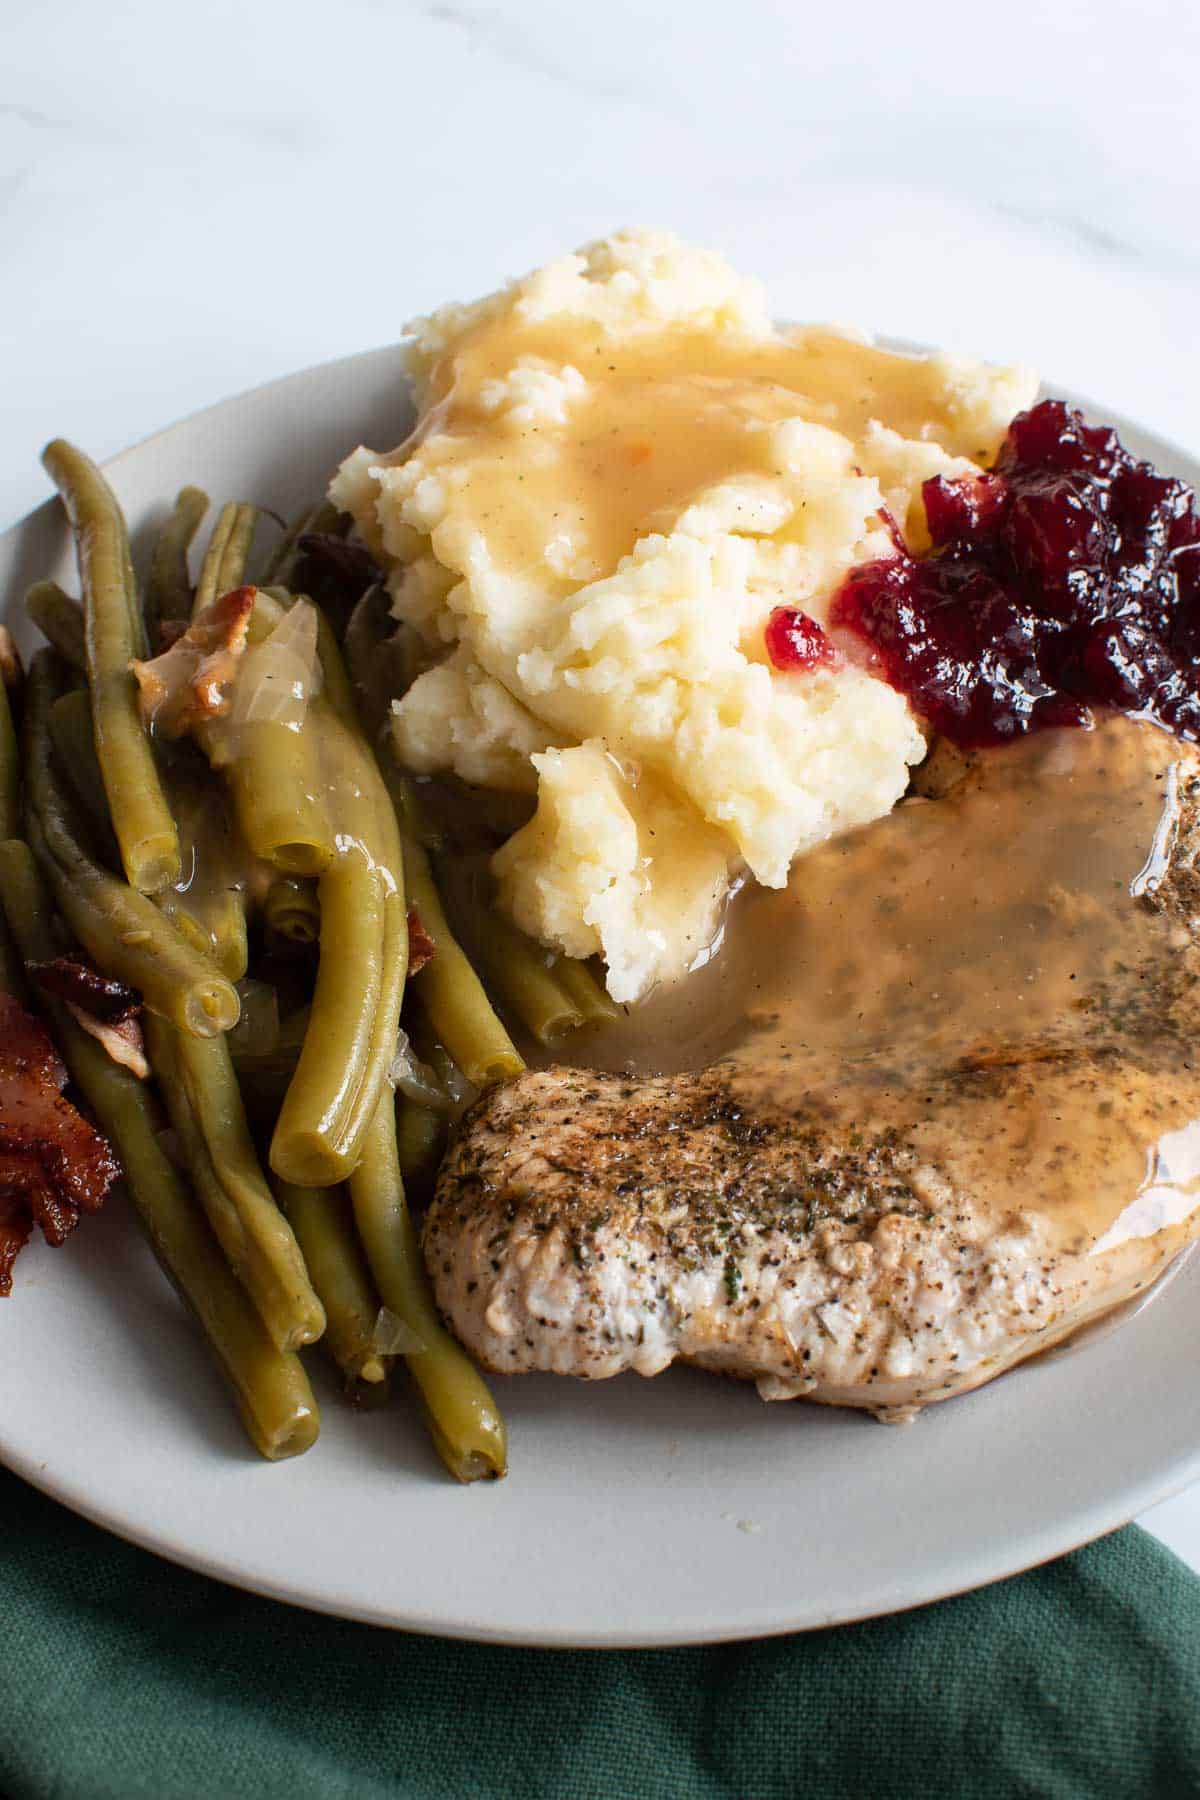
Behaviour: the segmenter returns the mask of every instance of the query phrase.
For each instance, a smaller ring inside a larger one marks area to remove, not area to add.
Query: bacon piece
[[[97,1211],[121,1170],[109,1142],[62,1096],[68,1074],[43,1026],[7,994],[0,994],[0,1295],[10,1294],[13,1262],[37,1223],[49,1245],[59,1246],[77,1225],[81,1211]]]
[[[159,619],[157,626],[157,638],[156,653],[160,655],[174,646],[185,636],[189,628],[189,621],[185,619],[172,619]]]
[[[98,970],[78,953],[63,955],[49,961],[28,964],[28,973],[43,990],[67,1002],[96,1020],[117,1023],[136,1014],[141,1005],[141,996],[138,991]]]
[[[424,927],[416,906],[408,908],[407,918],[409,951],[408,968],[409,978],[419,972],[431,959],[435,953],[436,946]]]
[[[78,953],[28,965],[28,972],[43,990],[62,1000],[77,1023],[100,1043],[111,1058],[143,1080],[150,1076],[139,1018],[142,1003],[140,992],[98,970]]]
[[[224,594],[197,615],[176,642],[149,661],[131,660],[130,667],[139,685],[139,703],[143,719],[160,737],[180,738],[200,723],[224,713],[230,705],[233,681],[246,646],[247,633],[257,591],[253,586],[241,586]]]
[[[112,1060],[126,1068],[140,1080],[148,1080],[151,1071],[145,1052],[143,1031],[138,1017],[132,1015],[116,1022],[107,1022],[92,1016],[70,1002],[66,1002],[67,1009],[82,1029],[98,1041]]]

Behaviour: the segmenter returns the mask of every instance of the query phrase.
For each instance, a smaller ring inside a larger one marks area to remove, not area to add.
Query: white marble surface
[[[812,8],[787,0],[604,0],[344,0],[336,7],[305,0],[213,0],[203,9],[174,0],[61,0],[52,7],[0,8],[0,523],[46,496],[36,452],[49,434],[64,431],[103,456],[214,399],[305,365],[393,339],[410,314],[451,296],[465,297],[617,223],[660,223],[717,246],[769,282],[784,317],[850,320],[893,334],[1036,364],[1062,384],[1098,396],[1200,452],[1200,125],[1200,14],[1171,0],[1065,0],[971,8],[956,0]],[[1200,1569],[1200,1487],[1156,1509],[1145,1522]]]

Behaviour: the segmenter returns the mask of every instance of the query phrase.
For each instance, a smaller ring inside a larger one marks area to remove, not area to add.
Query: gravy
[[[997,1221],[1019,1211],[1037,1212],[1048,1243],[1064,1249],[1106,1248],[1180,1223],[1200,1200],[1200,1081],[1191,1056],[1197,1009],[1189,931],[1159,893],[1183,821],[1185,772],[1178,743],[1153,727],[1113,717],[1094,730],[1046,733],[971,758],[954,789],[941,799],[910,798],[883,820],[821,846],[798,862],[786,890],[748,886],[731,902],[715,954],[680,985],[648,996],[616,1025],[563,1044],[557,1059],[664,1075],[723,1062],[747,1107],[803,1108],[875,1136],[897,1131]]]
[[[848,439],[864,469],[869,464],[868,425],[878,419],[906,439],[935,441],[953,453],[983,459],[990,451],[948,415],[946,377],[935,360],[890,353],[848,336],[810,327],[763,338],[677,327],[614,345],[579,318],[530,324],[508,316],[484,319],[435,366],[431,378],[431,406],[413,443],[440,438],[438,461],[454,468],[458,439],[470,449],[470,474],[453,469],[464,508],[486,524],[489,551],[500,567],[516,572],[538,563],[557,531],[571,547],[576,576],[608,572],[647,532],[670,529],[691,498],[733,477],[782,475],[778,439],[762,427],[797,418],[827,427]],[[506,376],[522,356],[578,369],[587,383],[587,394],[571,403],[569,423],[532,422],[515,435],[510,419],[487,412],[477,398],[487,382]]]

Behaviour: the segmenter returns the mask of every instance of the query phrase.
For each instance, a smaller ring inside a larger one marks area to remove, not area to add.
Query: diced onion
[[[410,1326],[391,1310],[385,1307],[378,1312],[372,1332],[371,1346],[379,1355],[409,1355],[423,1353],[427,1348],[426,1343]]]
[[[397,1037],[397,1050],[389,1069],[389,1078],[393,1086],[416,1103],[444,1112],[453,1110],[455,1103],[453,1096],[448,1094],[431,1067],[416,1057],[407,1034],[401,1029]]]
[[[280,1028],[277,992],[273,985],[251,978],[244,978],[235,984],[241,1005],[238,1021],[227,1034],[231,1051],[236,1057],[263,1058],[273,1054],[279,1046]]]
[[[300,599],[285,614],[263,642],[246,650],[235,681],[228,721],[231,726],[268,722],[282,723],[296,729],[302,724],[310,697],[320,689],[317,612],[311,604]]]

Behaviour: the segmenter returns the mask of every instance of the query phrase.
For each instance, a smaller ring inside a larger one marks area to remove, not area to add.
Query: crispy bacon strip
[[[121,1169],[109,1142],[63,1096],[67,1073],[44,1027],[7,994],[0,994],[0,1296],[10,1294],[13,1262],[37,1223],[49,1245],[61,1245],[78,1222],[81,1212],[98,1210]]]
[[[77,1023],[100,1043],[111,1058],[145,1081],[150,1074],[139,1017],[142,1004],[140,992],[101,972],[77,952],[28,966],[28,972],[43,990],[62,1000]]]
[[[101,1021],[117,1023],[136,1014],[141,1006],[141,995],[137,990],[99,971],[78,953],[62,955],[51,960],[28,965],[28,972],[42,989]]]
[[[149,661],[131,660],[130,667],[138,683],[141,715],[160,737],[177,738],[189,732],[196,724],[224,713],[230,705],[232,685],[244,650],[257,590],[252,585],[232,589],[201,611],[173,644]]]
[[[430,961],[434,954],[436,945],[425,930],[416,906],[408,908],[407,918],[409,951],[408,974],[410,978],[417,973]]]

